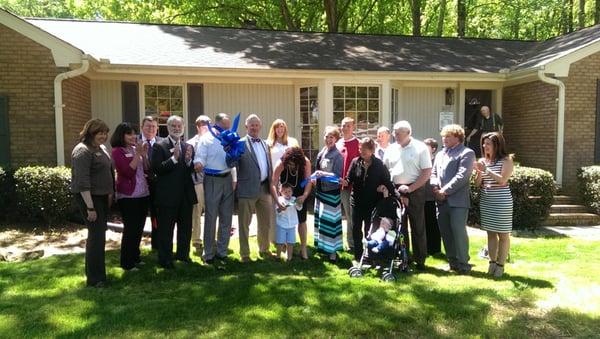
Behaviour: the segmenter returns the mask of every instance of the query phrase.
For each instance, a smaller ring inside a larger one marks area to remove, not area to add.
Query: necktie
[[[380,160],[381,159],[383,159],[384,155],[384,151],[383,149],[379,149],[378,152]]]
[[[152,150],[153,152],[152,148],[151,139],[147,139],[148,149],[148,159],[151,159],[152,155]]]

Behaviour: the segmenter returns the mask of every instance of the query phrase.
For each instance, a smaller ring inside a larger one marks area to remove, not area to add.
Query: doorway
[[[477,122],[479,113],[482,106],[486,106],[490,107],[492,113],[495,113],[491,106],[492,102],[492,90],[466,90],[465,93],[465,134],[469,135],[471,131],[475,126]]]

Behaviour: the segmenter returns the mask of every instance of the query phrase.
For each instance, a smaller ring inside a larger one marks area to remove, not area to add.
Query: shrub
[[[0,168],[0,219],[4,219],[7,215],[10,208],[10,204],[11,200],[10,198],[13,194],[14,190],[14,186],[12,184],[12,172],[8,171],[1,167]]]
[[[577,174],[578,186],[581,197],[585,205],[592,209],[595,213],[600,214],[600,166],[589,166],[578,169]]]
[[[70,190],[71,173],[69,168],[63,167],[53,167],[33,166],[19,168],[14,174],[16,199],[17,207],[20,213],[27,219],[31,221],[42,221],[49,225],[53,225],[59,222],[65,221],[71,205],[72,197]]]
[[[552,175],[550,172],[540,169],[521,166],[515,166],[513,174],[509,180],[509,184],[513,198],[513,229],[534,229],[540,226],[543,221],[547,218],[551,207],[556,189]],[[472,177],[471,184],[471,198],[472,206],[469,212],[469,225],[480,224],[479,215],[479,195],[480,189],[476,187]]]

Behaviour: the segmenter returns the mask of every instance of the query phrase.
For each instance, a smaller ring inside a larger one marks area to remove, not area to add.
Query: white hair
[[[405,120],[401,120],[401,121],[396,122],[393,127],[394,131],[401,130],[403,130],[408,131],[409,135],[412,134],[412,130],[411,126],[409,122]]]
[[[377,131],[377,134],[384,132],[387,132],[389,135],[390,131],[389,128],[385,126],[381,126],[383,127],[379,127]]]
[[[246,127],[251,121],[255,120],[259,122],[262,126],[262,123],[260,119],[257,114],[251,114],[246,118],[245,123]]]
[[[168,124],[166,125],[171,126],[173,122],[178,121],[182,123],[183,125],[184,121],[183,118],[177,115],[172,115],[168,118],[167,123]]]

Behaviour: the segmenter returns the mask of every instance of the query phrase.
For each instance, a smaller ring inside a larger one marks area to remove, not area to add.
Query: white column
[[[381,88],[380,112],[379,122],[379,126],[391,126],[391,80],[387,80],[382,83]]]

